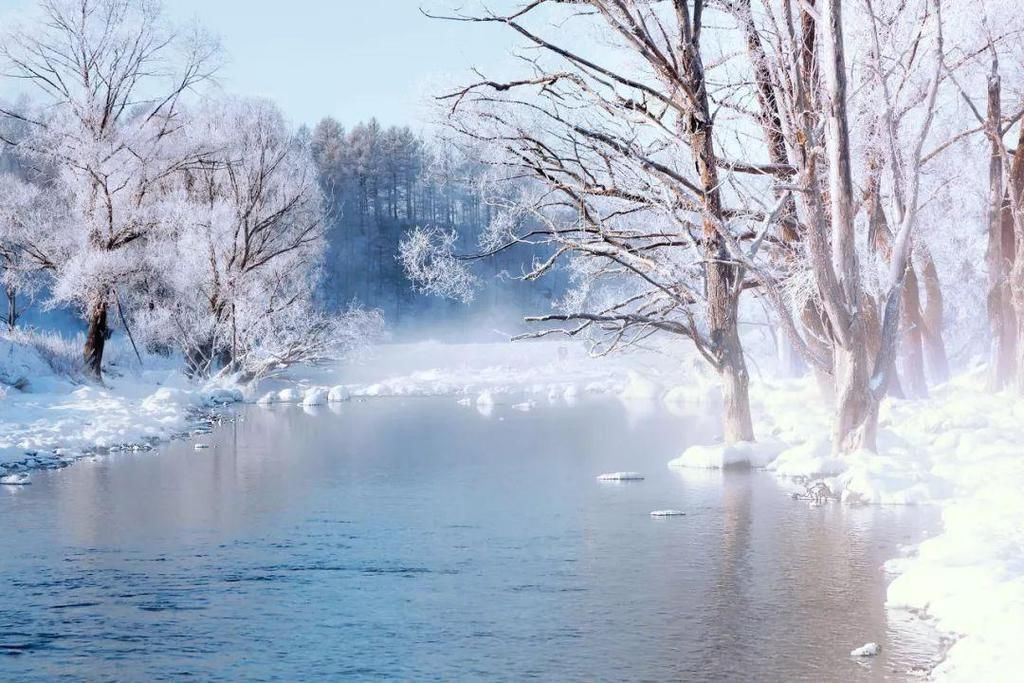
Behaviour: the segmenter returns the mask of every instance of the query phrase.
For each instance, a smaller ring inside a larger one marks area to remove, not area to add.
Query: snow
[[[1024,466],[1020,444],[1024,442],[1024,401],[1012,395],[987,393],[982,376],[966,374],[932,390],[930,398],[911,401],[885,401],[880,409],[879,453],[859,452],[839,458],[831,455],[828,406],[820,400],[812,380],[753,383],[751,389],[756,432],[788,444],[768,466],[782,481],[822,481],[847,504],[905,505],[930,503],[942,507],[942,531],[911,549],[910,555],[889,561],[885,568],[895,576],[888,589],[887,604],[890,609],[904,609],[927,616],[937,628],[958,638],[932,676],[940,681],[1007,680],[1007,672],[1019,670],[1019,644],[1024,635]]]
[[[665,393],[663,387],[656,381],[637,372],[629,371],[627,374],[627,383],[620,393],[620,397],[627,400],[657,400]]]
[[[686,468],[719,469],[735,467],[744,467],[763,468],[770,464],[780,450],[780,444],[772,439],[759,442],[740,442],[729,445],[719,444],[707,446],[701,445],[690,446],[680,457],[669,462],[669,468]]]
[[[666,509],[662,510],[656,510],[650,512],[650,516],[655,518],[672,517],[685,516],[685,512],[679,510],[673,509]]]
[[[587,396],[617,395],[627,400],[635,398],[658,399],[661,378],[671,378],[674,383],[687,380],[678,359],[656,353],[594,358],[578,343],[536,341],[516,343],[441,344],[434,342],[380,345],[358,363],[338,368],[337,377],[355,397],[449,396],[477,398],[486,393],[493,399],[492,405],[519,405],[529,400],[572,404]]]
[[[299,389],[291,387],[280,390],[277,394],[277,402],[290,404],[297,403],[301,400],[302,394]]]
[[[862,646],[851,651],[850,656],[855,657],[871,657],[880,654],[881,650],[881,646],[874,642],[869,642]]]
[[[306,390],[303,397],[302,405],[306,407],[326,405],[328,402],[329,390],[323,387],[313,387]]]
[[[601,474],[596,478],[600,481],[637,481],[644,480],[644,476],[638,472],[624,471],[622,472],[616,472]]]
[[[191,381],[176,369],[173,361],[147,357],[146,370],[128,370],[122,367],[107,373],[104,384],[77,384],[56,374],[33,348],[0,337],[0,376],[3,382],[23,376],[29,383],[19,382],[25,391],[6,386],[0,401],[0,476],[22,473],[27,470],[62,467],[85,455],[98,451],[145,450],[152,443],[188,433],[196,411],[241,399],[241,393],[237,387],[222,385],[205,386]]]
[[[328,401],[332,403],[344,402],[351,399],[351,395],[348,389],[342,385],[336,385],[329,390],[328,395]]]

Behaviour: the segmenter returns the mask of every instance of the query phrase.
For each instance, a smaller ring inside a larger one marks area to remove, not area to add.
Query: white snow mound
[[[632,400],[656,400],[661,397],[664,392],[662,385],[657,382],[634,371],[627,372],[627,381],[625,386],[619,395],[621,399]]]
[[[278,402],[285,403],[298,403],[301,399],[301,394],[296,388],[287,388],[278,392],[277,397]]]
[[[667,463],[671,468],[723,469],[733,467],[746,467],[759,468],[768,466],[784,446],[778,442],[770,440],[760,442],[740,442],[730,445],[720,444],[709,446],[691,446],[679,457]]]
[[[325,405],[328,401],[329,392],[326,388],[320,387],[314,387],[307,390],[304,395],[302,403],[303,406],[318,406]]]
[[[351,394],[345,386],[339,385],[331,388],[328,394],[328,401],[332,403],[342,402],[350,400]]]

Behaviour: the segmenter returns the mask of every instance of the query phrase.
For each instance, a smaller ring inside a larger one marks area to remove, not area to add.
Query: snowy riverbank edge
[[[887,607],[926,616],[941,631],[956,639],[930,677],[940,681],[1010,681],[1019,670],[1018,644],[1024,636],[1024,468],[1024,401],[1013,395],[988,393],[979,374],[965,374],[933,390],[929,399],[885,402],[880,413],[879,453],[862,452],[841,458],[832,457],[829,439],[829,411],[812,380],[759,381],[750,388],[759,443],[731,446],[698,446],[688,449],[669,467],[714,467],[744,465],[766,468],[784,481],[805,485],[819,480],[844,503],[889,505],[936,504],[942,507],[942,531],[885,564],[886,571],[894,577],[888,588]]]

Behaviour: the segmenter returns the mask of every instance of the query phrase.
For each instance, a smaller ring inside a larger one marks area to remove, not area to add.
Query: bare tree
[[[598,333],[600,352],[636,343],[658,332],[686,337],[721,377],[725,402],[724,432],[727,442],[753,439],[748,396],[748,374],[737,326],[740,294],[755,283],[745,275],[762,245],[780,242],[771,230],[792,201],[784,190],[769,201],[725,189],[736,175],[768,178],[793,172],[778,156],[765,162],[726,157],[711,109],[711,87],[705,65],[709,49],[701,38],[709,31],[703,2],[674,2],[670,8],[645,1],[592,0],[578,3],[539,0],[508,14],[446,17],[450,20],[502,24],[519,35],[539,53],[526,61],[531,72],[518,80],[497,81],[483,78],[443,97],[449,108],[449,124],[469,138],[498,151],[492,162],[503,169],[505,178],[529,179],[532,190],[501,207],[506,218],[494,226],[483,247],[486,255],[524,243],[547,247],[550,255],[525,274],[526,279],[540,278],[562,260],[570,260],[580,287],[559,313],[529,318],[536,323],[568,323],[529,335]],[[422,230],[407,241],[403,256],[410,272],[427,286],[468,285],[469,279],[445,273],[460,263],[456,255],[429,247],[431,236],[444,247],[444,234]],[[598,30],[612,42],[617,59],[574,46],[565,28],[572,20]],[[530,28],[527,23],[542,12],[545,21],[548,31]]]

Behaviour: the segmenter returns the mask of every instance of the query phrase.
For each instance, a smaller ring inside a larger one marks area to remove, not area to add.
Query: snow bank
[[[302,405],[306,407],[319,406],[326,405],[328,402],[329,390],[323,387],[313,387],[306,390],[303,396]]]
[[[302,393],[298,388],[290,387],[281,390],[277,393],[276,402],[292,404],[299,403],[302,398]]]
[[[744,467],[763,468],[773,460],[782,447],[777,441],[767,440],[763,442],[740,442],[730,445],[721,444],[709,446],[696,445],[689,448],[679,457],[669,462],[669,468],[723,469],[733,467]]]
[[[3,382],[23,372],[31,373],[27,384],[19,383],[25,391],[6,386],[0,405],[0,476],[37,469],[61,467],[86,454],[99,450],[143,450],[154,442],[168,439],[188,432],[193,423],[195,411],[241,400],[241,393],[237,387],[222,385],[201,386],[191,382],[180,373],[159,365],[159,359],[147,360],[148,371],[130,372],[121,367],[104,377],[106,385],[77,385],[55,373],[30,347],[0,337],[0,374]]]
[[[981,376],[963,376],[937,388],[927,400],[884,402],[880,412],[879,453],[861,452],[838,458],[832,456],[829,439],[830,415],[811,380],[753,384],[752,401],[758,434],[769,434],[789,445],[767,467],[784,480],[823,481],[846,502],[868,504],[942,504],[943,531],[920,544],[910,556],[890,561],[886,568],[896,576],[888,588],[888,607],[926,614],[938,628],[958,637],[933,675],[939,681],[1012,680],[1019,669],[1019,644],[1024,636],[1024,471],[1024,401],[1012,396],[986,393]]]
[[[344,402],[350,400],[351,394],[345,386],[341,385],[338,385],[331,388],[328,394],[328,401],[332,403]]]
[[[619,395],[625,398],[658,399],[663,391],[655,377],[681,382],[687,378],[684,360],[693,354],[679,345],[673,345],[670,353],[647,351],[631,354],[596,358],[589,355],[583,344],[576,342],[533,341],[529,342],[482,344],[439,344],[430,342],[382,345],[373,350],[370,360],[338,368],[336,379],[344,382],[352,395],[358,397],[452,396],[476,397],[487,391],[495,400],[494,405],[517,405],[528,400],[573,403],[587,395]]]

